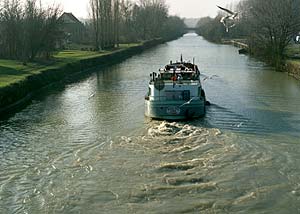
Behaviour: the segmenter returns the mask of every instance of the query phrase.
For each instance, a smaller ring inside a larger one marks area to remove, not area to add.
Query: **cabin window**
[[[182,91],[167,91],[165,92],[166,100],[183,100],[183,95]]]
[[[151,96],[151,88],[149,86],[148,91],[148,96]]]
[[[171,80],[171,79],[173,75],[172,73],[162,73],[161,76],[162,79],[165,80]]]
[[[187,101],[190,100],[190,91],[188,90],[184,90],[186,91],[167,91],[165,92],[166,100],[183,100]]]
[[[184,92],[183,90],[183,100],[187,101],[190,100],[190,91],[189,90],[185,90]]]

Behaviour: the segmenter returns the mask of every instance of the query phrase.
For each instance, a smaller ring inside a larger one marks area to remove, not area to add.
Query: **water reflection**
[[[272,71],[268,66],[249,57],[239,55],[235,47],[211,44],[192,33],[180,39],[149,50],[120,64],[97,72],[65,87],[60,85],[46,90],[36,97],[32,104],[8,120],[0,122],[0,213],[144,213],[146,209],[150,213],[192,213],[196,212],[213,213],[265,212],[294,213],[299,212],[300,186],[299,132],[300,128],[299,97],[300,87],[299,83],[285,74]],[[144,94],[146,93],[149,73],[155,71],[171,60],[179,59],[181,52],[186,59],[195,58],[202,71],[203,82],[207,96],[211,103],[204,118],[188,122],[176,122],[152,121],[144,117]]]

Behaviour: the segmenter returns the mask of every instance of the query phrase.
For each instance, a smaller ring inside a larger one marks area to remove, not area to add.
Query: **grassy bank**
[[[98,52],[87,51],[73,50],[68,50],[59,52],[55,54],[51,60],[47,61],[41,61],[33,63],[28,63],[24,64],[22,61],[10,60],[6,60],[0,59],[0,88],[6,87],[12,84],[18,83],[18,82],[26,80],[27,77],[34,75],[39,74],[47,70],[57,69],[62,67],[70,63],[74,63],[83,60],[87,59],[100,57],[104,55],[109,55],[115,52],[124,50],[133,47],[141,46],[141,43],[137,43],[133,44],[121,44],[120,47],[113,50]]]
[[[291,45],[287,48],[286,55],[286,59],[287,57],[286,64],[286,70],[288,73],[290,75],[294,77],[299,80],[300,80],[300,45]]]
[[[286,65],[286,70],[290,76],[292,76],[297,79],[300,80],[300,60],[296,60],[292,59],[293,60],[287,60]]]
[[[283,71],[285,71],[290,75],[299,80],[300,80],[300,45],[293,44],[293,45],[288,46],[288,47],[285,53],[285,60],[286,58],[285,64],[282,65]],[[228,44],[247,50],[245,51],[249,51],[249,49],[247,45],[246,44],[245,40],[240,39],[235,39],[233,40],[223,40],[222,43],[224,44]]]
[[[25,65],[22,61],[6,60],[0,60],[0,117],[9,112],[13,111],[33,97],[34,92],[50,84],[64,79],[70,76],[82,73],[87,71],[91,72],[91,68],[102,67],[117,63],[123,60],[141,52],[146,49],[153,47],[166,41],[165,40],[159,39],[158,39],[136,44],[124,44],[115,49],[101,52],[97,52],[73,50],[62,51],[53,56],[52,60],[44,62],[26,63]]]

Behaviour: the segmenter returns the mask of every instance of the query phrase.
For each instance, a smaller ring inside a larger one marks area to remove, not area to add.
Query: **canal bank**
[[[287,74],[293,77],[298,80],[300,80],[300,61],[297,57],[297,59],[293,59],[289,57],[288,57],[285,63],[280,67],[282,67],[284,72],[287,72]],[[252,52],[247,44],[246,40],[242,39],[235,39],[233,40],[222,40],[222,44],[225,44],[234,46],[238,48],[239,48],[239,53],[242,54],[247,54]]]
[[[22,80],[16,82],[0,88],[0,117],[6,116],[5,114],[16,111],[20,109],[30,101],[36,92],[40,89],[50,85],[56,82],[64,80],[67,78],[72,77],[79,75],[83,73],[92,73],[94,68],[101,68],[118,63],[132,56],[142,52],[145,50],[168,41],[177,38],[163,39],[159,38],[144,42],[138,45],[134,46],[127,47],[103,54],[92,56],[86,58],[74,60],[71,62],[65,63],[61,65],[55,66],[51,66],[28,76]]]
[[[300,209],[300,161],[299,157],[300,149],[299,139],[300,135],[300,84],[295,79],[270,67],[252,57],[238,54],[236,47],[210,43],[194,34],[189,34],[178,39],[143,52],[115,65],[102,69],[97,69],[79,81],[66,85],[58,83],[45,90],[40,90],[31,103],[8,119],[0,121],[0,213],[55,213],[59,214],[88,213],[144,213],[148,210],[152,213],[297,213]],[[170,123],[162,121],[150,121],[144,117],[144,96],[148,89],[149,74],[169,62],[180,58],[180,51],[186,60],[194,58],[202,73],[201,77],[206,94],[212,105],[207,107],[206,117],[198,120]]]
[[[288,60],[286,64],[286,70],[289,75],[297,79],[298,80],[300,80],[300,60]]]
[[[235,47],[239,48],[239,53],[242,54],[246,54],[250,53],[249,45],[248,45],[246,40],[244,39],[236,39],[228,40],[224,39],[221,42],[222,44],[226,44],[235,46]]]

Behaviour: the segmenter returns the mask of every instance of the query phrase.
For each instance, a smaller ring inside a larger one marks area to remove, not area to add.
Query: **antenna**
[[[183,57],[181,53],[181,63],[183,63]]]
[[[193,57],[193,64],[195,64],[195,57]]]

